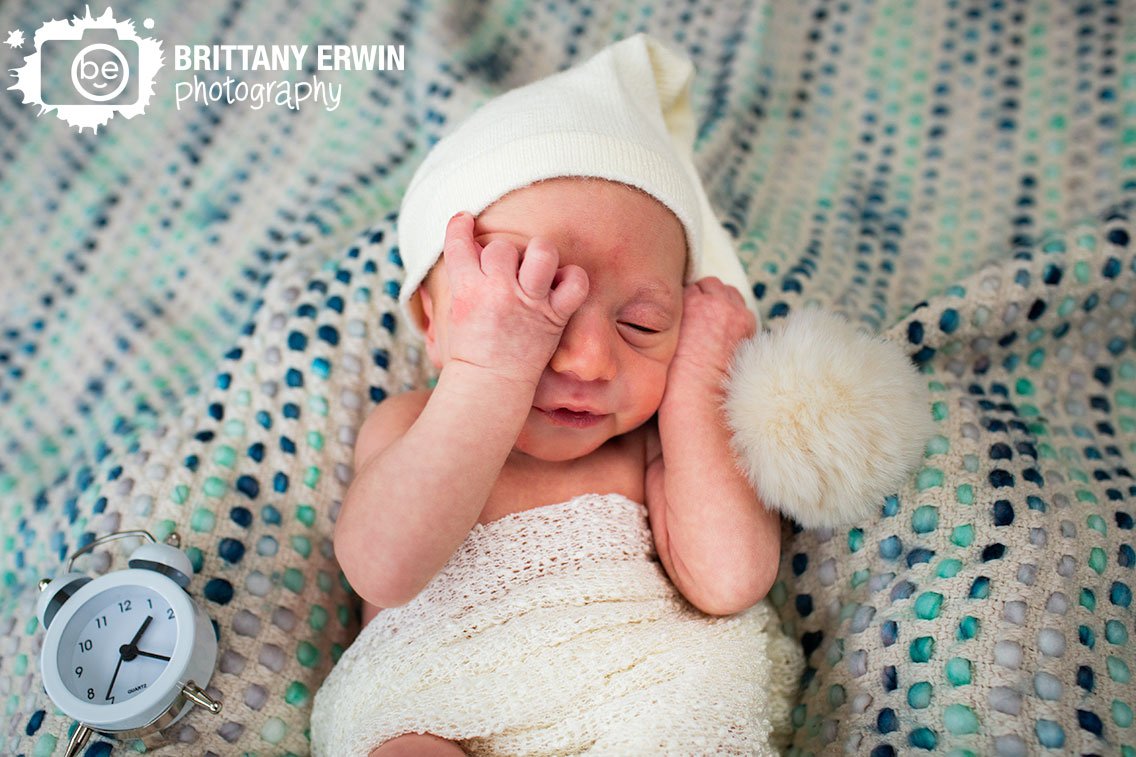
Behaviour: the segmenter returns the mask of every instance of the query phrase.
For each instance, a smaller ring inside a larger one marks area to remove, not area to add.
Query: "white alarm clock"
[[[187,556],[177,546],[176,534],[162,544],[146,531],[120,531],[97,539],[71,555],[65,574],[52,580],[43,579],[36,611],[46,632],[41,653],[41,673],[46,692],[55,704],[80,724],[69,742],[66,757],[77,755],[93,732],[119,739],[141,738],[150,745],[165,737],[163,732],[196,704],[218,714],[222,705],[204,692],[216,664],[217,641],[210,618],[186,591],[193,569]],[[131,553],[127,569],[113,571],[92,579],[71,569],[76,558],[100,544],[125,537],[140,537],[149,541]]]

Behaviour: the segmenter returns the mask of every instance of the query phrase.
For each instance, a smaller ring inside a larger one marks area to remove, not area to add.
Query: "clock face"
[[[93,705],[112,705],[130,700],[147,690],[167,668],[174,653],[178,636],[178,620],[168,601],[152,588],[138,585],[120,585],[99,593],[86,602],[69,621],[60,642],[58,657],[61,678],[67,689],[78,698]]]

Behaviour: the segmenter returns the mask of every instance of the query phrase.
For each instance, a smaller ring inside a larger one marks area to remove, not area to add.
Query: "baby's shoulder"
[[[359,429],[355,439],[354,452],[355,468],[359,469],[366,460],[380,452],[404,434],[415,422],[428,401],[431,389],[419,389],[391,395],[380,402],[372,409]]]

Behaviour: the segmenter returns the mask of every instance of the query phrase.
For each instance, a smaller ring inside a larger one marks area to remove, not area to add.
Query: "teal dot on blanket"
[[[302,333],[297,331],[293,331],[288,335],[287,342],[289,348],[298,351],[302,351],[306,349],[307,345],[307,336]]]
[[[925,727],[921,727],[914,730],[910,733],[908,742],[912,747],[925,750],[934,750],[938,743],[938,738],[933,730]]]
[[[902,554],[903,546],[898,536],[892,535],[883,540],[880,544],[879,549],[880,557],[886,560],[895,560]]]
[[[1039,742],[1043,747],[1051,749],[1057,749],[1063,747],[1065,743],[1065,733],[1063,728],[1057,723],[1051,720],[1045,719],[1040,719],[1036,722],[1035,731]]]
[[[952,734],[961,735],[978,733],[979,721],[974,711],[968,706],[960,704],[951,704],[946,707],[943,717],[945,726]]]
[[[939,513],[938,508],[930,505],[925,505],[916,509],[912,516],[912,529],[914,533],[921,534],[926,534],[934,531],[937,527],[939,519]]]
[[[1110,710],[1114,724],[1121,728],[1127,728],[1131,726],[1133,722],[1133,712],[1132,708],[1128,703],[1118,700],[1113,700]]]
[[[283,697],[287,703],[294,706],[302,706],[307,704],[310,697],[310,692],[307,686],[298,681],[292,681],[289,685]]]
[[[925,592],[917,598],[914,606],[916,618],[927,620],[931,620],[938,617],[943,602],[944,596],[937,592]]]
[[[948,661],[945,667],[945,673],[948,681],[955,686],[963,686],[971,683],[972,679],[972,665],[970,660],[960,657],[955,657]]]
[[[314,645],[306,641],[302,641],[297,647],[297,660],[305,667],[312,667],[318,662],[319,656],[319,651]]]
[[[928,636],[924,636],[914,639],[909,648],[909,655],[912,662],[919,663],[924,663],[929,661],[933,655],[935,644],[933,637]]]
[[[1132,592],[1130,587],[1126,584],[1119,581],[1115,581],[1110,588],[1109,597],[1111,603],[1117,606],[1127,608],[1131,605],[1132,599]]]
[[[1078,639],[1081,644],[1091,650],[1095,648],[1096,639],[1094,630],[1083,624],[1078,627]]]
[[[1128,632],[1124,624],[1116,620],[1111,619],[1106,622],[1105,629],[1105,637],[1108,642],[1115,645],[1126,645],[1128,638]]]
[[[305,580],[304,574],[300,571],[294,568],[286,568],[282,575],[281,583],[291,591],[298,594],[303,591]]]
[[[932,686],[929,682],[924,681],[913,684],[909,689],[907,696],[908,704],[915,709],[923,709],[929,706],[931,700]]]
[[[1118,657],[1113,656],[1109,656],[1106,661],[1106,665],[1110,678],[1114,681],[1120,684],[1125,684],[1129,683],[1131,675],[1130,670],[1126,662]]]
[[[950,538],[951,542],[960,547],[967,547],[973,542],[974,536],[974,526],[967,524],[955,528]]]

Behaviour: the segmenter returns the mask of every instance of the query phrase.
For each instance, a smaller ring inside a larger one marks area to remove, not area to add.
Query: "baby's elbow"
[[[393,571],[376,561],[376,563],[364,566],[355,565],[349,566],[341,562],[340,566],[347,581],[356,594],[370,604],[383,609],[398,607],[407,604],[419,593],[420,588],[398,578],[398,571]]]
[[[406,580],[407,572],[390,563],[389,553],[357,541],[350,532],[337,529],[334,535],[333,542],[336,556],[344,576],[355,593],[368,603],[383,609],[406,605],[422,588]]]
[[[738,570],[729,575],[721,576],[711,584],[713,588],[700,593],[698,597],[691,600],[696,607],[706,614],[720,616],[731,615],[749,609],[767,596],[776,578],[776,565],[763,564],[744,570]]]

